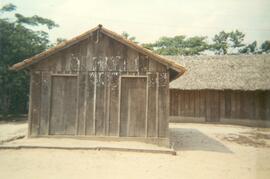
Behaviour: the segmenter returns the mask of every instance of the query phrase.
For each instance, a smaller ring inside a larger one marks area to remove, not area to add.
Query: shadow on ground
[[[211,151],[225,153],[232,153],[232,151],[223,144],[215,139],[208,136],[199,131],[200,130],[189,128],[170,128],[170,141],[173,148],[177,151],[190,150]]]

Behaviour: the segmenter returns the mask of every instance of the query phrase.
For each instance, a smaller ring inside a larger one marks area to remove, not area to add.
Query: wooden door
[[[147,78],[145,77],[122,77],[121,84],[121,101],[120,112],[121,110],[120,119],[120,136],[127,137],[141,137],[145,136],[145,131],[146,109],[146,88]]]
[[[55,135],[75,135],[76,128],[76,124],[77,94],[77,77],[75,76],[53,76],[52,79],[51,104],[50,127],[50,134]]]

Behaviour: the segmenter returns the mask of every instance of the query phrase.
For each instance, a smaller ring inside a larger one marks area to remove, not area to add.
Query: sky
[[[223,30],[228,32],[237,29],[246,33],[245,42],[250,43],[256,40],[260,43],[266,40],[270,40],[270,0],[132,0],[44,0],[0,0],[0,4],[11,3],[17,6],[17,12],[27,16],[37,15],[54,20],[54,21],[61,26],[49,31],[50,39],[53,41],[59,37],[68,39],[80,34],[100,24],[109,29],[118,33],[125,31],[136,37],[139,42],[143,43],[156,41],[162,36],[173,36],[177,35],[196,36],[208,36],[211,40],[214,35]]]

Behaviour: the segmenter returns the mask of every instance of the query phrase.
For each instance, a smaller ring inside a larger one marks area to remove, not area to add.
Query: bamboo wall
[[[227,90],[181,90],[171,89],[170,92],[170,116],[176,116],[191,117],[195,119],[199,119],[203,118],[204,121],[215,122],[219,121],[223,118],[230,119],[239,119],[262,120],[270,120],[270,91],[249,91]]]

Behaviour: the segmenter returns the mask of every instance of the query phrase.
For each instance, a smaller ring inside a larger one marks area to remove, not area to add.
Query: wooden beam
[[[50,75],[53,76],[57,76],[70,77],[76,77],[80,74],[79,73],[75,74],[60,74],[54,73]]]

